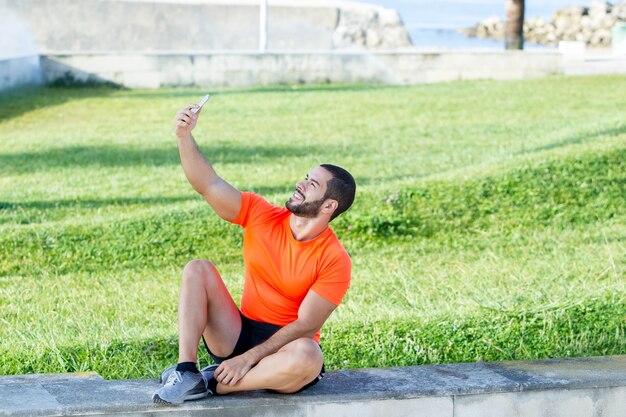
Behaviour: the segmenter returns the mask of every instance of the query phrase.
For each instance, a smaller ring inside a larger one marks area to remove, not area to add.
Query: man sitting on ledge
[[[341,301],[350,285],[351,259],[328,224],[350,207],[354,200],[356,186],[352,175],[340,167],[325,164],[313,168],[303,181],[297,183],[295,191],[283,207],[273,206],[256,194],[239,191],[221,178],[201,153],[191,133],[201,112],[193,113],[197,105],[191,103],[176,114],[175,128],[182,165],[186,176],[193,188],[204,197],[220,218],[244,227],[243,247],[245,279],[240,311],[236,306],[215,266],[208,261],[196,260],[189,262],[183,270],[178,309],[179,341],[178,364],[165,370],[161,377],[162,387],[153,394],[153,402],[178,404],[188,400],[240,391],[267,389],[282,393],[295,393],[316,384],[324,375],[323,355],[319,345],[320,328]],[[196,367],[198,344],[200,337],[216,363],[200,371]]]

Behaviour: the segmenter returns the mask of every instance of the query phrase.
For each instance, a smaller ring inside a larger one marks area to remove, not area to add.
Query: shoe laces
[[[178,383],[182,382],[182,374],[178,371],[173,371],[169,376],[166,382],[166,385],[170,384],[174,386]]]

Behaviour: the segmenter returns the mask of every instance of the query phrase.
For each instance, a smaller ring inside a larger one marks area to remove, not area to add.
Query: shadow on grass
[[[556,142],[517,152],[516,155],[522,155],[536,153],[583,143],[592,140],[605,136],[611,137],[615,137],[626,133],[626,125],[615,128],[584,133],[571,138]],[[357,184],[361,186],[370,185],[389,185],[399,181],[417,181],[422,179],[439,175],[443,175],[457,171],[463,168],[462,166],[453,166],[449,168],[423,173],[392,175],[383,177],[360,177],[356,178]],[[471,167],[474,164],[468,164],[467,168]]]
[[[259,86],[244,88],[213,89],[209,90],[205,88],[200,87],[170,90],[171,89],[132,92],[132,97],[145,98],[154,98],[185,97],[195,99],[206,92],[214,96],[225,95],[233,95],[255,93],[305,93],[328,92],[361,92],[379,90],[397,89],[401,87],[391,85],[353,84],[327,84],[307,85],[299,84],[297,85],[283,85]]]
[[[48,210],[74,208],[87,209],[94,209],[113,206],[125,206],[144,205],[153,206],[157,205],[162,206],[183,202],[189,202],[194,201],[202,204],[206,201],[198,194],[190,190],[188,194],[184,195],[165,197],[141,197],[119,198],[97,199],[67,199],[55,200],[15,202],[0,201],[0,211],[35,210]],[[256,193],[262,196],[272,196],[281,194],[285,194],[285,200],[287,200],[293,191],[295,185],[285,183],[284,185],[270,186],[262,186],[240,187],[241,191],[248,191]],[[294,177],[294,184],[297,178]]]
[[[57,168],[86,167],[98,166],[109,167],[156,166],[180,165],[179,153],[175,147],[151,148],[144,148],[104,145],[102,146],[74,146],[41,151],[10,153],[0,154],[0,165],[2,174],[25,174]],[[335,155],[340,152],[342,148],[329,146],[252,146],[248,147],[228,145],[202,146],[203,153],[210,156],[212,162],[229,164],[265,162],[286,157],[299,157],[305,155],[316,154],[324,157]]]
[[[118,90],[108,87],[81,87],[75,88],[39,87],[28,86],[12,89],[0,95],[0,122],[14,118],[34,110],[63,104],[70,101],[96,97],[106,97]]]
[[[533,153],[537,153],[554,149],[578,144],[604,136],[608,136],[611,137],[626,134],[626,125],[619,126],[621,127],[590,132],[582,134],[560,141],[519,152],[516,154],[521,155]]]
[[[112,206],[152,205],[163,205],[201,199],[199,196],[191,194],[187,196],[164,197],[128,198],[94,199],[73,199],[41,201],[31,201],[15,203],[9,202],[0,202],[0,210],[38,209],[45,210],[52,209],[75,208],[98,208]]]
[[[105,84],[101,85],[87,83],[83,84],[67,85],[61,84],[54,86],[36,87],[30,86],[20,87],[3,92],[0,96],[0,122],[14,118],[33,110],[62,104],[69,101],[98,97],[105,97],[120,91],[120,87]],[[355,92],[399,88],[395,86],[361,84],[322,84],[318,85],[291,85],[261,86],[237,89],[222,89],[212,90],[210,94],[219,95],[232,95],[254,93],[303,93],[326,92]],[[208,89],[197,87],[196,88],[132,91],[128,90],[128,94],[135,98],[150,98],[185,97],[192,101]]]

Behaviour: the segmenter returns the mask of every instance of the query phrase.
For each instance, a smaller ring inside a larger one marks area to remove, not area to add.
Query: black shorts
[[[225,360],[241,355],[252,348],[264,342],[277,332],[282,327],[277,325],[257,321],[247,318],[240,312],[242,325],[240,334],[232,353],[225,357],[220,357],[213,354],[210,350],[203,337],[202,340],[207,351],[214,361],[219,364]],[[300,391],[304,390],[316,384],[325,376],[325,367],[323,364],[320,373],[315,379],[303,387]]]

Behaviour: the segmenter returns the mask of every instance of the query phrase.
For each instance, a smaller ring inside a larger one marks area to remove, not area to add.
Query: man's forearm
[[[195,190],[201,194],[205,193],[212,182],[217,179],[217,175],[209,162],[200,151],[195,140],[191,134],[187,136],[177,138],[178,145],[181,162],[182,167],[189,182]]]
[[[266,341],[247,351],[244,355],[248,355],[251,361],[255,364],[262,360],[264,358],[276,352],[289,343],[303,337],[313,337],[318,329],[314,329],[305,323],[296,320],[282,328]]]
[[[337,306],[311,290],[310,290],[305,297],[298,311],[298,319],[279,330],[266,341],[238,356],[222,362],[214,374],[217,381],[223,384],[234,386],[256,365],[265,358],[274,354],[290,343],[302,338],[313,338],[317,332]]]

